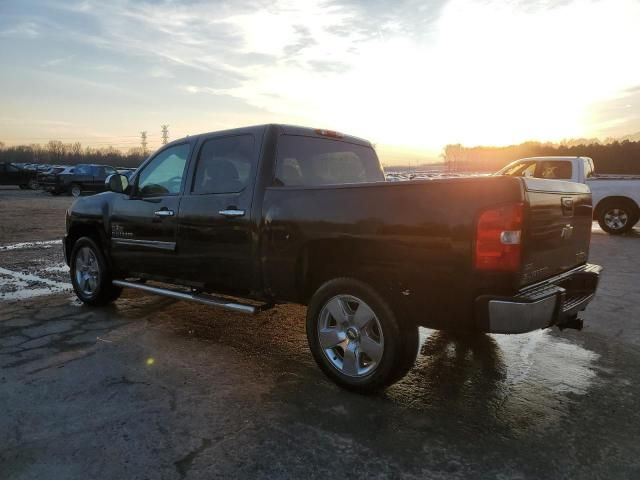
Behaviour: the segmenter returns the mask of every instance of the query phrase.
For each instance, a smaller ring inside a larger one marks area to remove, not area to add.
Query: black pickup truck
[[[76,197],[80,196],[83,192],[95,193],[104,191],[106,187],[105,181],[107,177],[117,173],[116,169],[110,166],[105,165],[87,164],[80,164],[71,169],[60,172],[52,172],[39,178],[40,187],[53,195],[70,194]]]
[[[310,348],[320,368],[338,384],[360,392],[378,390],[400,379],[414,364],[419,344],[418,326],[468,333],[522,333],[552,326],[581,328],[577,315],[594,297],[601,267],[587,263],[592,219],[591,196],[587,186],[561,181],[499,176],[386,183],[376,153],[368,141],[330,131],[278,125],[267,125],[192,136],[166,145],[142,165],[130,179],[115,174],[107,180],[110,192],[77,199],[67,213],[64,250],[76,295],[87,305],[101,305],[117,299],[123,286],[253,314],[283,301],[308,305],[306,327]]]

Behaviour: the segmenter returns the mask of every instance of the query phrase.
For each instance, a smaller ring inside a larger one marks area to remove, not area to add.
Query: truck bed
[[[434,328],[448,328],[455,324],[467,329],[473,320],[473,299],[487,290],[511,296],[524,286],[540,279],[585,263],[590,235],[590,196],[586,187],[568,182],[554,182],[498,176],[319,187],[267,187],[262,208],[263,240],[260,250],[264,283],[275,297],[300,300],[308,293],[300,291],[300,285],[309,285],[308,275],[319,277],[337,268],[373,282],[389,293],[394,302],[419,324]],[[489,207],[516,202],[525,203],[525,235],[523,239],[522,269],[517,272],[479,272],[473,268],[476,221],[481,211]],[[576,204],[569,218],[563,214],[561,199],[571,197]],[[573,241],[562,242],[561,234],[567,224],[573,224]]]

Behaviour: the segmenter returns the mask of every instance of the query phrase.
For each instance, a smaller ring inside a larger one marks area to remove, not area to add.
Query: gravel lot
[[[377,396],[363,397],[342,391],[324,378],[311,359],[304,333],[304,308],[288,305],[251,317],[129,291],[109,308],[89,309],[79,304],[71,294],[58,240],[64,231],[64,212],[72,199],[0,188],[0,412],[0,479],[130,479],[295,478],[640,478],[640,228],[625,237],[611,237],[594,227],[591,261],[605,266],[599,294],[584,316],[586,327],[582,332],[550,330],[517,336],[484,336],[468,340],[424,329],[418,364],[403,381]]]

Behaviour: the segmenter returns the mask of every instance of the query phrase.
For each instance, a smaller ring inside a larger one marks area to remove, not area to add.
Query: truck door
[[[111,234],[112,256],[117,267],[126,272],[170,279],[176,278],[178,269],[176,246],[177,218],[185,176],[186,166],[190,151],[190,143],[174,144],[158,152],[151,160],[147,162],[133,180],[130,193],[118,195],[114,202],[111,217]]]
[[[253,226],[250,216],[253,188],[259,157],[260,140],[250,133],[231,135],[213,135],[202,140],[194,157],[195,165],[191,168],[190,183],[180,204],[178,246],[182,275],[191,285],[206,287],[220,291],[241,293],[251,290],[252,280],[252,266],[254,257]]]
[[[83,164],[75,167],[73,174],[69,180],[66,186],[69,187],[74,184],[80,185],[82,191],[92,191],[92,185],[95,173],[96,167],[91,165]]]
[[[85,188],[93,193],[101,191],[101,186],[103,181],[101,180],[104,175],[104,167],[100,166],[91,166],[91,179],[86,183]]]

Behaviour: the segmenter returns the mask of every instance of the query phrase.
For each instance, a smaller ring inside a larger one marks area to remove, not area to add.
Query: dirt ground
[[[379,395],[365,397],[347,393],[326,380],[313,363],[304,336],[304,307],[281,306],[253,317],[129,291],[111,307],[92,309],[82,306],[72,295],[58,240],[64,232],[64,213],[72,201],[69,197],[51,197],[39,192],[0,189],[0,413],[0,479],[147,479],[278,478],[584,478],[640,478],[640,229],[624,237],[612,237],[593,227],[591,261],[605,267],[598,296],[583,316],[586,327],[582,332],[550,330],[515,336],[485,335],[470,339],[422,329],[420,354],[416,366],[403,381]]]

